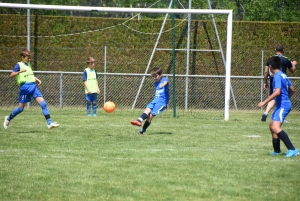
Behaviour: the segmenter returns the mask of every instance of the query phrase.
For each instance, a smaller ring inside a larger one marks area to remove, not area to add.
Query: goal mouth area
[[[201,14],[214,15],[223,14],[228,15],[226,23],[227,23],[226,49],[226,58],[224,63],[225,70],[226,68],[225,75],[225,85],[224,89],[225,95],[224,106],[225,104],[224,119],[229,120],[230,95],[230,86],[231,58],[232,34],[232,10],[207,9],[182,9],[150,8],[130,8],[108,7],[102,7],[80,6],[69,6],[53,5],[31,4],[2,3],[0,3],[0,8],[7,8],[35,10],[50,10],[73,11],[101,12],[107,12],[130,13],[146,13],[169,14],[185,14],[190,15],[194,14],[197,15]],[[172,47],[171,51],[175,52],[176,51],[174,47]],[[173,76],[177,73],[173,70]],[[30,38],[30,36],[27,37]]]

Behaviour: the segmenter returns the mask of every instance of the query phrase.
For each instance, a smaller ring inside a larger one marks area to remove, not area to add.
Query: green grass
[[[261,112],[231,112],[229,122],[214,118],[194,118],[188,115],[173,118],[171,110],[155,118],[148,130],[142,137],[137,135],[139,128],[130,125],[130,120],[136,119],[139,112],[126,112],[118,111],[112,114],[105,114],[100,110],[97,117],[86,117],[84,109],[80,110],[63,110],[55,109],[51,110],[52,119],[62,124],[60,128],[49,130],[39,109],[27,109],[12,121],[8,130],[0,129],[0,200],[100,200],[223,200],[256,200],[299,200],[300,194],[300,166],[299,157],[289,158],[282,156],[272,157],[268,155],[272,149],[271,136],[268,130],[268,123],[260,122]],[[299,134],[299,114],[292,112],[288,117],[289,122],[283,126],[296,147],[300,149]],[[10,109],[0,109],[1,118],[10,113]],[[282,142],[282,152],[287,150]]]

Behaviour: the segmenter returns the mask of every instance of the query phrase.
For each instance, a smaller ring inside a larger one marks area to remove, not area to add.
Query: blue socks
[[[92,103],[93,110],[93,114],[96,115],[97,106],[96,103]]]
[[[47,107],[47,103],[44,101],[43,100],[40,104],[41,108],[42,108],[42,112],[46,119],[48,125],[50,125],[52,122],[52,120],[51,120],[49,111]]]
[[[16,108],[12,111],[11,116],[10,114],[7,120],[9,121],[19,114],[19,113],[23,112],[24,108],[18,107]]]
[[[87,101],[86,103],[87,115],[90,115],[91,107],[90,103],[91,105],[91,102]]]

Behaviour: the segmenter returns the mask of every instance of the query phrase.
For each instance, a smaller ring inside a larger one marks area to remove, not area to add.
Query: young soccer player
[[[52,122],[48,108],[46,102],[43,97],[37,86],[41,84],[41,82],[38,78],[34,76],[30,63],[30,58],[31,54],[29,50],[23,49],[20,54],[21,58],[21,62],[18,62],[15,66],[12,73],[10,75],[11,78],[16,77],[18,85],[20,86],[19,101],[19,106],[15,109],[14,109],[10,115],[5,117],[4,124],[4,128],[7,129],[11,120],[24,110],[25,105],[26,103],[31,101],[31,97],[32,97],[38,102],[42,109],[42,112],[46,119],[48,125],[47,125],[49,129],[57,127],[61,125],[56,123],[57,122]]]
[[[137,126],[141,126],[143,121],[143,120],[147,119],[146,120],[142,128],[139,132],[138,134],[142,135],[147,129],[151,123],[152,119],[160,113],[166,109],[169,101],[169,81],[167,77],[163,77],[162,75],[162,71],[160,68],[156,67],[151,70],[151,74],[154,79],[154,83],[155,91],[154,98],[146,107],[146,108],[139,118],[136,120],[131,121],[131,124]]]
[[[280,71],[281,64],[281,60],[278,56],[274,56],[269,58],[268,63],[271,71],[274,75],[273,82],[273,93],[266,99],[258,104],[258,107],[261,107],[265,105],[269,102],[275,99],[276,106],[274,111],[270,122],[269,127],[272,137],[272,142],[274,150],[270,155],[277,155],[281,154],[280,144],[280,140],[283,141],[288,150],[286,154],[287,157],[290,157],[299,155],[299,151],[294,147],[287,134],[283,131],[281,127],[284,121],[284,120],[291,110],[292,106],[291,103],[290,98],[295,92],[294,88],[291,83],[286,74]]]
[[[97,94],[100,94],[100,91],[97,79],[98,78],[97,73],[95,69],[95,59],[92,57],[88,57],[87,60],[88,67],[83,71],[83,80],[85,88],[86,100],[86,104],[87,116],[91,116],[91,107],[92,105],[93,112],[93,116],[97,116]]]

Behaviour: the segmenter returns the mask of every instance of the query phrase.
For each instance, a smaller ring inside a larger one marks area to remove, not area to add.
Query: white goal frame
[[[230,96],[231,78],[230,80],[231,74],[231,60],[232,38],[232,18],[233,14],[232,10],[203,9],[166,9],[144,8],[130,8],[108,7],[102,7],[80,6],[71,6],[53,5],[31,4],[26,4],[4,3],[0,3],[0,7],[7,8],[33,9],[55,10],[74,11],[87,11],[110,12],[116,12],[139,13],[159,13],[164,14],[168,13],[173,14],[228,14],[227,23],[227,36],[226,47],[225,76],[225,85],[224,116],[224,120],[227,121],[229,120]]]

